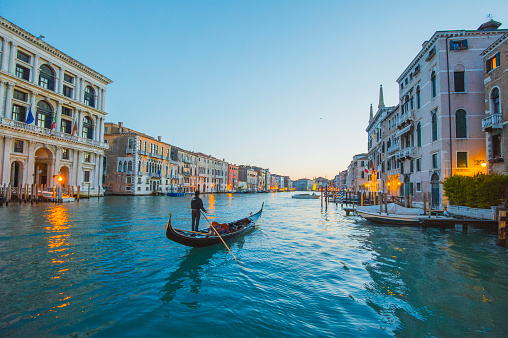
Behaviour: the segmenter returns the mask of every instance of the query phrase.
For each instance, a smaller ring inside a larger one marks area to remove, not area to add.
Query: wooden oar
[[[221,236],[215,228],[209,221],[207,217],[206,217],[202,211],[201,212],[211,227],[215,232],[217,235],[221,240],[230,253],[236,261],[238,261],[225,242]]]

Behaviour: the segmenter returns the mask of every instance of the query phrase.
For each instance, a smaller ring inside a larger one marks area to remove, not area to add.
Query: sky
[[[421,44],[439,30],[476,29],[486,20],[488,14],[508,28],[508,1],[342,1],[300,0],[253,1],[233,0],[183,1],[95,1],[33,1],[0,1],[0,15],[36,36],[43,35],[46,42],[115,82],[107,86],[106,102],[107,122],[123,122],[124,126],[154,137],[162,136],[163,141],[187,150],[208,154],[235,164],[253,165],[268,168],[273,173],[290,176],[292,180],[322,176],[331,179],[349,165],[353,155],[367,151],[367,128],[370,104],[378,108],[379,85],[383,84],[385,105],[397,105],[398,89],[396,80],[421,49]]]

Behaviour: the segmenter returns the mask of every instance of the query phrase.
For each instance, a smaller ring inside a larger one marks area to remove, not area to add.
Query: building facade
[[[0,185],[9,184],[14,187],[30,184],[42,185],[49,188],[58,184],[58,178],[63,179],[59,182],[64,188],[81,186],[81,192],[85,193],[89,190],[92,195],[102,194],[103,165],[108,144],[104,142],[105,99],[106,87],[112,81],[52,46],[5,19],[0,17],[0,156],[1,160]]]
[[[486,133],[486,143],[487,167],[488,173],[503,174],[508,174],[508,33],[505,34],[482,52],[484,67],[485,101],[485,116],[482,120],[482,128]]]

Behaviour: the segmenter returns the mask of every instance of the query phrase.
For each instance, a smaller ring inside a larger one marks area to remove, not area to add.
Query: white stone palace
[[[61,183],[64,188],[80,186],[83,193],[90,191],[92,195],[97,195],[102,182],[104,157],[108,144],[104,142],[105,97],[106,87],[112,81],[43,41],[42,36],[36,37],[0,16],[0,186],[9,185],[19,187],[26,184],[43,185],[50,188],[58,183],[57,177],[62,177]]]

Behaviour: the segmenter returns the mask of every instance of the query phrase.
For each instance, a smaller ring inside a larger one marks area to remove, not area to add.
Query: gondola
[[[221,239],[217,236],[207,236],[208,231],[206,230],[199,232],[190,232],[185,230],[173,229],[171,222],[171,215],[170,213],[166,228],[166,237],[171,240],[180,244],[192,247],[206,247],[222,243]],[[254,228],[256,222],[261,216],[263,210],[264,202],[261,209],[256,213],[244,218],[227,224],[232,228],[236,229],[229,233],[220,235],[225,242],[226,241],[242,235],[248,232]]]

